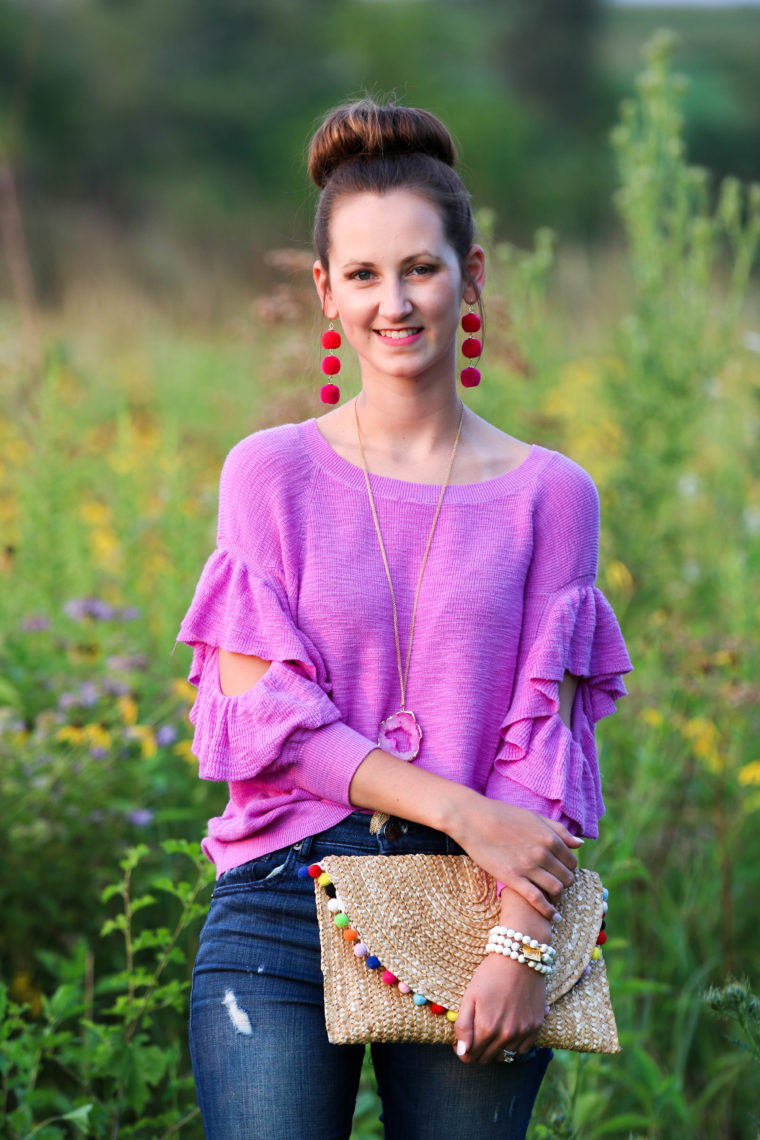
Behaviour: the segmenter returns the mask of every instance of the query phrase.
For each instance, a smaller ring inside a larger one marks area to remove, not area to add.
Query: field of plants
[[[603,538],[599,581],[619,617],[635,667],[618,714],[600,727],[600,751],[607,807],[601,838],[582,853],[611,887],[606,958],[624,1053],[612,1058],[558,1053],[538,1103],[530,1140],[751,1140],[760,1130],[760,945],[760,638],[760,320],[754,271],[760,239],[760,190],[689,166],[682,140],[682,81],[672,72],[670,41],[662,34],[647,45],[645,66],[612,134],[625,247],[597,260],[555,250],[552,234],[540,230],[528,252],[490,240],[495,218],[482,211],[478,225],[490,253],[484,383],[466,397],[476,410],[517,436],[565,451],[589,470],[601,491]],[[0,887],[0,1135],[5,1140],[83,1136],[143,1140],[202,1137],[185,1041],[190,967],[213,876],[197,847],[208,817],[222,810],[226,788],[199,782],[190,748],[188,650],[173,639],[214,536],[218,473],[228,447],[255,428],[318,415],[318,314],[303,252],[278,249],[269,258],[281,281],[268,298],[239,304],[224,328],[200,328],[95,282],[73,311],[43,316],[38,328],[24,327],[15,308],[0,309],[0,817],[4,867]],[[382,1136],[369,1072],[356,1111],[355,1140]],[[357,391],[349,370],[344,394]]]

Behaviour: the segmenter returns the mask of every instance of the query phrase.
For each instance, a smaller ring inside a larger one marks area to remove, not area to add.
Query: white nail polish
[[[458,1040],[456,1047],[456,1052],[458,1056],[462,1056],[467,1052],[466,1042],[462,1040]]]

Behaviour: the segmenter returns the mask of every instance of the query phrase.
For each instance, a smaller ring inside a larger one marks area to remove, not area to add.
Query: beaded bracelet
[[[551,974],[556,951],[552,946],[542,943],[526,934],[508,927],[496,926],[489,930],[486,953],[498,953],[517,961],[526,964],[537,972],[546,975]]]

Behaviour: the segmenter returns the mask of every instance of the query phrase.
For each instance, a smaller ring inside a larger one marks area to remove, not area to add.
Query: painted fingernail
[[[462,1056],[466,1053],[467,1049],[466,1042],[462,1040],[458,1040],[456,1047],[456,1052],[458,1056]]]
[[[559,912],[555,912],[552,918],[552,922],[555,923],[560,923],[562,920],[562,916]]]

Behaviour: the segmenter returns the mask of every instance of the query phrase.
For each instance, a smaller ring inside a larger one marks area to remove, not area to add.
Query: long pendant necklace
[[[405,708],[406,689],[420,587],[445,491],[448,485],[461,432],[465,407],[462,403],[458,429],[450,457],[446,476],[441,490],[422,561],[416,588],[405,665],[402,670],[397,608],[388,561],[382,537],[364,450],[359,422],[357,399],[354,403],[357,432],[368,494],[391,596],[393,612],[396,655],[401,694],[401,705],[399,710],[381,721],[378,733],[378,746],[404,760],[413,760],[419,753],[422,736],[422,730],[412,710]]]

